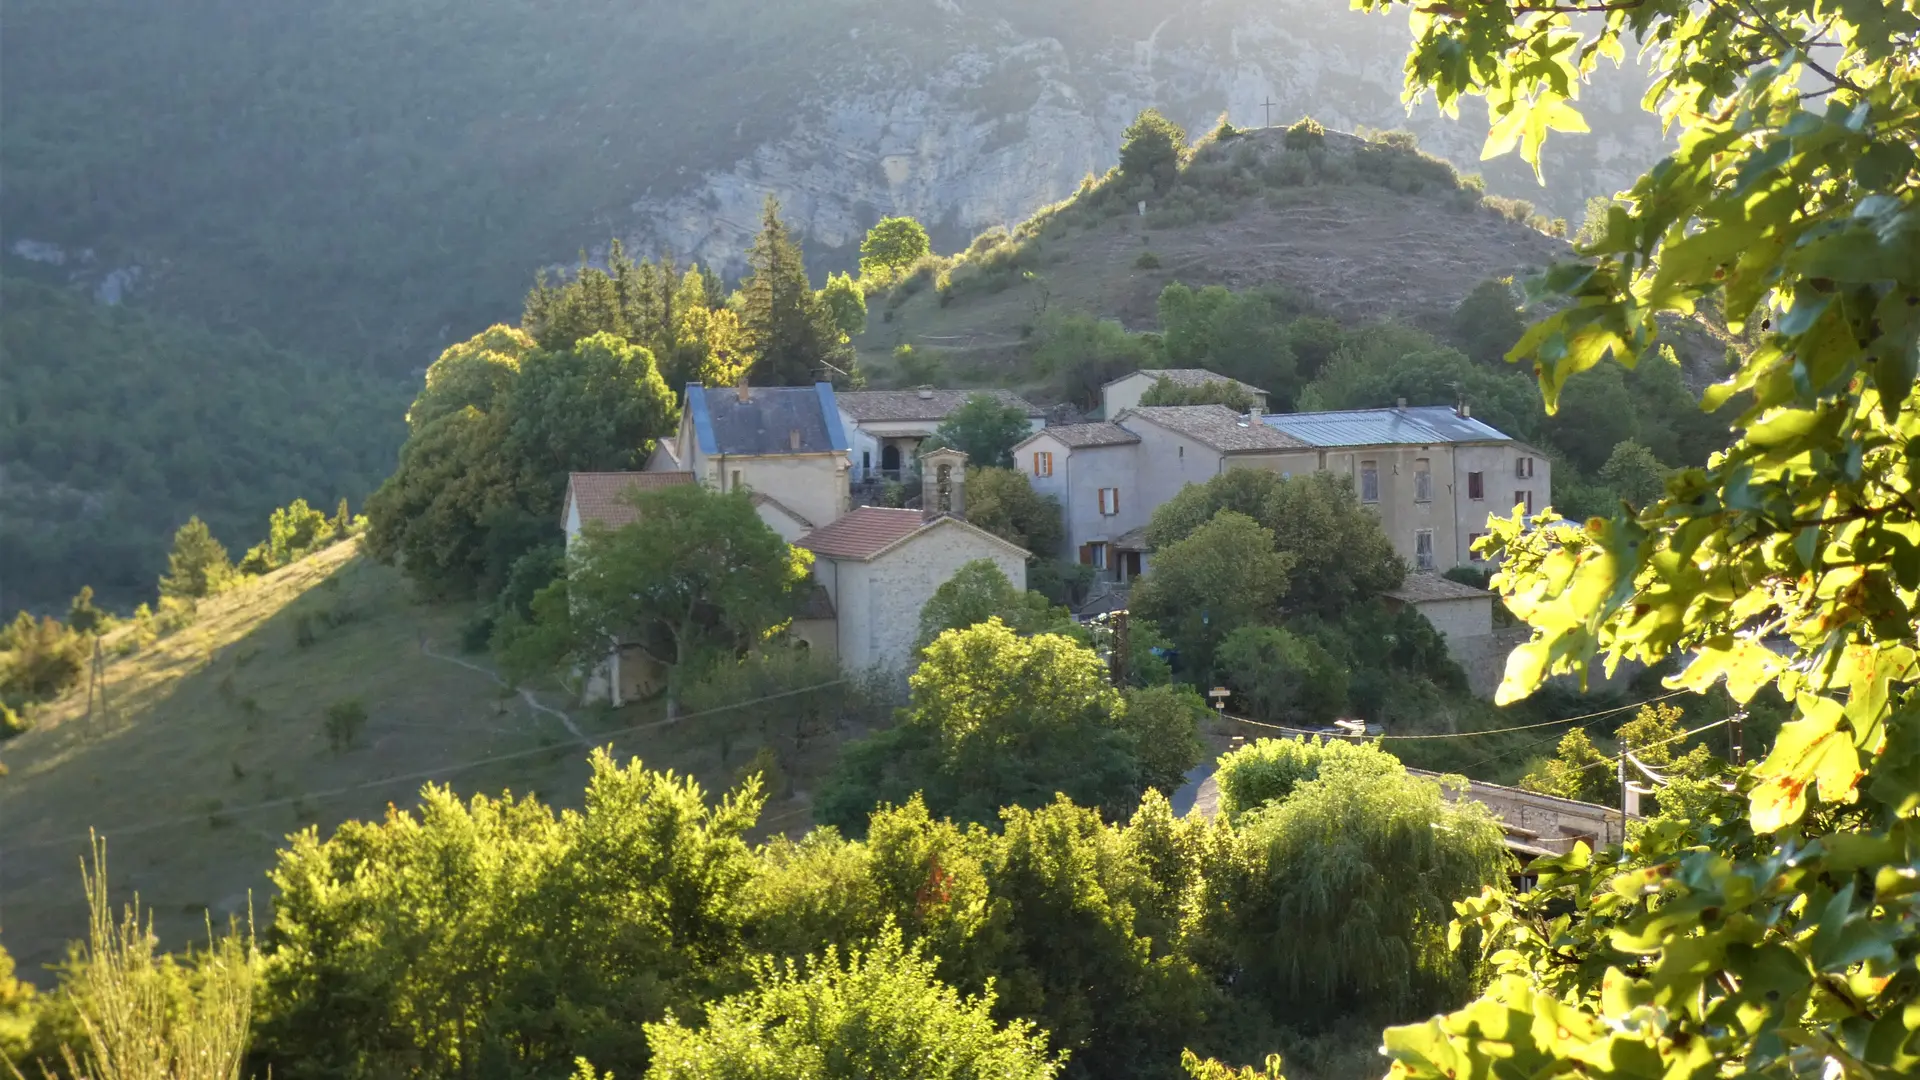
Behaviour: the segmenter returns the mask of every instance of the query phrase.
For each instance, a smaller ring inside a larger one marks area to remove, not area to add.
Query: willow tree
[[[1920,1066],[1920,709],[1915,610],[1920,604],[1920,512],[1908,444],[1920,431],[1913,386],[1920,355],[1920,7],[1912,0],[1631,0],[1587,5],[1500,0],[1414,7],[1407,98],[1431,94],[1451,113],[1466,94],[1485,98],[1492,124],[1487,157],[1518,147],[1537,170],[1548,132],[1585,130],[1572,98],[1598,62],[1639,44],[1653,79],[1645,101],[1678,135],[1677,148],[1609,206],[1598,234],[1528,288],[1554,312],[1531,327],[1507,357],[1531,362],[1550,410],[1571,378],[1611,358],[1630,367],[1653,353],[1667,324],[1714,310],[1753,345],[1704,405],[1736,404],[1731,443],[1704,468],[1683,471],[1658,500],[1578,525],[1499,523],[1485,552],[1506,559],[1495,584],[1534,634],[1511,658],[1499,700],[1522,698],[1553,674],[1691,654],[1677,684],[1701,691],[1720,681],[1740,702],[1771,685],[1795,708],[1778,737],[1714,804],[1655,822],[1624,848],[1551,860],[1532,894],[1491,893],[1462,907],[1467,922],[1483,931],[1496,976],[1485,996],[1460,1011],[1386,1034],[1396,1076],[1911,1076]],[[1357,0],[1370,11],[1399,0]]]

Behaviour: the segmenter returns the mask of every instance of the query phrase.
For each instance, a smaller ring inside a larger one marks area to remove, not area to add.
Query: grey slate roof
[[[1212,382],[1221,382],[1233,384],[1251,393],[1265,396],[1268,391],[1252,385],[1206,369],[1170,369],[1142,369],[1121,378],[1123,379],[1142,374],[1158,379],[1164,378],[1174,385],[1189,388],[1200,387]],[[1109,385],[1122,380],[1112,380],[1103,385]]]
[[[1167,429],[1186,436],[1223,453],[1237,453],[1311,448],[1311,444],[1266,424],[1249,422],[1247,416],[1222,405],[1210,404],[1183,406],[1142,406],[1124,411],[1118,419],[1136,416]]]
[[[1047,426],[1030,438],[1041,435],[1050,436],[1070,448],[1083,448],[1114,445],[1134,444],[1141,441],[1139,436],[1111,421]]]
[[[806,387],[749,387],[744,401],[735,387],[709,388],[690,383],[686,391],[686,409],[702,451],[708,454],[770,455],[846,452],[851,447],[842,430],[832,385],[821,383]]]
[[[1030,418],[1044,417],[1044,411],[1017,395],[1005,390],[979,390],[927,389],[915,390],[853,391],[837,393],[836,398],[841,410],[858,421],[944,420],[974,396],[984,394],[1003,405],[1021,409]]]
[[[1322,448],[1386,445],[1427,445],[1451,443],[1513,442],[1510,436],[1476,419],[1460,416],[1450,406],[1416,406],[1403,409],[1393,408],[1281,414],[1268,414],[1265,423],[1308,444]]]
[[[1450,579],[1436,573],[1409,573],[1400,587],[1384,592],[1384,596],[1414,604],[1437,601],[1490,598],[1493,594],[1485,590]]]

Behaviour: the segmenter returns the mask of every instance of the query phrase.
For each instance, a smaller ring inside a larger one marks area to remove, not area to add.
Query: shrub
[[[1148,109],[1139,114],[1124,132],[1119,158],[1120,176],[1130,182],[1150,182],[1154,190],[1163,192],[1170,188],[1177,177],[1180,160],[1186,139],[1185,131],[1154,109]]]
[[[1216,778],[1220,794],[1220,813],[1236,823],[1244,814],[1289,797],[1300,784],[1318,777],[1327,761],[1339,761],[1341,769],[1372,773],[1399,772],[1402,767],[1397,759],[1371,744],[1358,744],[1344,740],[1308,737],[1258,740],[1220,757]]]
[[[915,349],[911,344],[902,343],[893,349],[893,357],[902,385],[912,386],[931,383],[938,380],[942,366],[940,357],[936,354]]]
[[[1047,1036],[1022,1019],[997,1027],[992,1018],[994,994],[965,998],[935,977],[935,963],[906,946],[895,928],[866,950],[848,950],[845,961],[836,947],[799,965],[763,958],[750,965],[754,988],[707,1006],[702,1028],[685,1027],[673,1014],[644,1028],[653,1058],[646,1080],[707,1080],[719,1077],[777,1075],[798,1080],[854,1080],[867,1077],[911,1077],[926,1080],[1049,1080],[1058,1073],[1062,1061],[1047,1054]]]
[[[1317,724],[1333,720],[1347,704],[1348,672],[1317,641],[1274,626],[1258,626],[1239,629],[1223,640],[1218,653],[1218,664],[1237,693],[1237,699],[1253,716],[1270,721]]]
[[[32,728],[33,722],[30,716],[23,716],[21,712],[4,701],[0,701],[0,740],[11,738],[24,733]]]
[[[89,652],[88,639],[49,615],[38,619],[23,611],[0,632],[0,694],[15,700],[40,700],[54,697],[77,684],[84,674]]]
[[[1138,256],[1134,263],[1135,268],[1145,270],[1159,269],[1162,263],[1152,251],[1145,251]]]
[[[1303,116],[1300,120],[1287,128],[1284,138],[1284,145],[1288,150],[1305,151],[1323,146],[1325,141],[1325,128],[1313,118]]]
[[[334,703],[327,708],[323,726],[330,748],[337,753],[352,747],[356,742],[367,721],[368,714],[362,702],[357,699],[344,699]]]

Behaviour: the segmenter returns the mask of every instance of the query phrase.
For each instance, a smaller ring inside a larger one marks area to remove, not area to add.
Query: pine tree
[[[808,283],[801,251],[780,219],[778,201],[769,195],[763,213],[763,226],[749,253],[750,274],[742,286],[745,301],[742,319],[755,360],[749,374],[753,382],[763,385],[804,385],[815,381],[838,352],[838,330]]]
[[[169,571],[159,582],[160,595],[167,597],[194,598],[206,596],[215,591],[232,576],[232,569],[229,554],[196,515],[176,532],[173,549],[169,557]]]
[[[83,586],[79,593],[71,601],[67,622],[69,627],[75,633],[85,635],[97,633],[106,621],[108,615],[94,604],[94,592],[91,586]]]

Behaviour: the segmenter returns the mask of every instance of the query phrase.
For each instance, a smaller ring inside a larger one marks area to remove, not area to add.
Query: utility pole
[[[1730,754],[1731,764],[1737,768],[1743,764],[1743,724],[1746,717],[1745,711],[1737,711],[1729,718],[1730,730]]]
[[[1270,95],[1261,104],[1265,114],[1265,118],[1264,127],[1271,127],[1271,108],[1276,104],[1271,101]]]
[[[1115,687],[1125,689],[1130,683],[1130,653],[1129,610],[1123,609],[1113,613],[1113,638],[1111,658],[1112,680]]]

